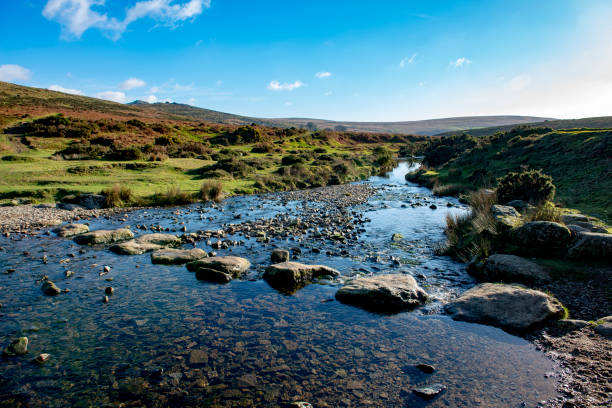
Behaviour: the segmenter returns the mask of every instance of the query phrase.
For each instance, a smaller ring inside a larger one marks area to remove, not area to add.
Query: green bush
[[[507,174],[498,180],[497,192],[499,203],[506,203],[513,200],[522,200],[533,204],[537,204],[554,199],[555,189],[552,178],[538,170],[531,170],[519,173],[513,172]]]

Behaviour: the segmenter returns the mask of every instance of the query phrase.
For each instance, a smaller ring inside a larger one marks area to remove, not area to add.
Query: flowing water
[[[273,247],[249,239],[242,245],[218,252],[246,257],[254,264],[246,278],[222,285],[199,281],[183,266],[151,265],[149,254],[122,257],[100,248],[80,248],[69,239],[42,234],[34,237],[0,238],[0,271],[15,269],[13,273],[0,275],[0,343],[5,346],[13,337],[26,336],[30,339],[29,356],[5,358],[0,362],[0,399],[5,405],[53,407],[78,406],[249,406],[282,406],[292,401],[308,401],[316,407],[361,406],[529,407],[556,396],[553,363],[526,341],[493,327],[454,321],[440,313],[442,303],[474,284],[462,264],[434,255],[433,248],[442,242],[445,214],[468,211],[454,199],[433,197],[429,190],[407,183],[403,177],[410,165],[403,163],[386,177],[374,177],[366,182],[381,189],[365,203],[350,209],[367,217],[357,245],[347,246],[343,256],[335,243],[306,238],[299,245],[318,248],[322,251],[304,251],[299,262],[324,264],[339,269],[345,278],[366,273],[412,273],[435,300],[424,307],[395,315],[378,315],[332,300],[341,281],[322,281],[305,287],[290,296],[279,293],[260,278]],[[201,205],[180,208],[136,210],[123,217],[90,220],[90,229],[156,224],[178,231],[184,223],[188,231],[219,229],[225,224],[254,220],[281,214],[298,216],[304,204],[286,201],[281,193],[266,196],[230,198],[217,208]],[[438,383],[448,388],[433,400],[423,400],[412,392],[415,387]],[[38,280],[44,275],[71,292],[52,297],[43,295]],[[52,358],[42,367],[31,362],[33,355],[50,352]],[[425,374],[414,367],[421,362],[436,366],[434,374]],[[116,289],[108,304],[100,302],[108,284]],[[271,243],[288,249],[298,244],[289,238]],[[113,266],[109,274],[100,276],[103,264]],[[390,241],[393,233],[402,233],[402,241]],[[195,245],[211,251],[203,240]],[[75,271],[75,275],[66,279],[65,270]]]

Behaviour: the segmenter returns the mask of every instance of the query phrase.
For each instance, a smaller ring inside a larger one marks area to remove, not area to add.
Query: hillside
[[[233,125],[247,125],[253,123],[264,126],[285,128],[294,127],[308,127],[312,129],[328,129],[340,131],[426,135],[431,135],[442,132],[455,132],[467,129],[523,124],[540,122],[546,118],[523,116],[485,116],[463,117],[397,122],[347,122],[302,118],[258,118],[237,115],[175,103],[159,103],[149,104],[140,100],[130,104],[122,104],[94,98],[0,82],[0,113],[11,115],[29,114],[33,116],[55,113],[63,113],[70,116],[92,119],[110,118],[125,119],[184,121],[193,122],[193,121]]]

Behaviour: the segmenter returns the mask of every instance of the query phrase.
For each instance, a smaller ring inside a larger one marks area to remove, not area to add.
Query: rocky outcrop
[[[418,285],[416,281],[411,275],[401,274],[388,274],[375,276],[358,278],[350,282],[337,291],[335,296],[339,301],[369,310],[386,313],[393,313],[406,309],[413,308],[426,302],[428,298],[427,293]]]
[[[505,206],[496,204],[491,207],[492,214],[496,225],[501,232],[506,232],[517,226],[521,220],[521,215],[514,207],[510,206]]]
[[[53,230],[54,233],[61,237],[70,237],[84,233],[89,232],[89,227],[84,224],[67,224]]]
[[[109,249],[116,253],[126,255],[137,255],[161,249],[167,247],[176,246],[180,245],[181,241],[177,236],[169,234],[155,233],[143,235],[132,240],[114,245]]]
[[[169,248],[157,250],[151,254],[151,259],[152,263],[156,264],[179,265],[205,258],[208,256],[206,252],[199,248],[195,248],[187,250]]]
[[[132,231],[126,228],[120,228],[122,229],[110,230],[98,230],[78,235],[73,239],[77,244],[84,245],[90,245],[107,244],[129,240],[135,236]]]
[[[290,257],[289,251],[280,249],[274,249],[271,255],[271,261],[274,263],[278,263],[285,262],[289,261]]]
[[[468,271],[478,279],[485,282],[501,282],[512,283],[535,284],[545,283],[550,281],[550,276],[546,269],[535,263],[523,258],[513,255],[499,254],[495,254],[490,256],[484,263],[483,267],[470,269]]]
[[[323,265],[308,265],[295,262],[282,262],[268,267],[262,277],[273,287],[284,292],[291,293],[304,286],[310,283],[314,278],[322,276],[339,276],[340,274],[337,270]]]
[[[587,232],[579,232],[573,244],[569,249],[568,254],[569,257],[575,259],[595,260],[606,261],[612,261],[612,234]]]
[[[519,227],[511,230],[511,240],[513,244],[520,248],[521,253],[531,254],[541,256],[548,256],[563,255],[572,236],[570,231],[566,226],[559,223],[548,221],[535,221],[526,223]]]
[[[225,283],[229,282],[233,279],[238,278],[247,270],[248,270],[251,264],[247,259],[233,256],[226,256],[224,257],[217,256],[201,259],[187,264],[187,269],[196,273],[197,279],[221,283]]]
[[[483,283],[467,291],[455,301],[446,305],[445,309],[453,319],[484,324],[488,324],[510,330],[522,331],[550,320],[564,318],[566,313],[560,302],[551,296],[539,291],[525,288],[521,286],[500,284]]]

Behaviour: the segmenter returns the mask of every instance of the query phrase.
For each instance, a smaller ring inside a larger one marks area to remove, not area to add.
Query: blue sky
[[[125,102],[137,99],[180,102],[227,112],[264,117],[311,117],[340,120],[375,121],[413,120],[453,116],[503,114],[518,114],[565,118],[612,115],[612,2],[601,0],[415,1],[225,0],[1,0],[0,5],[0,80],[38,87],[61,90]]]

